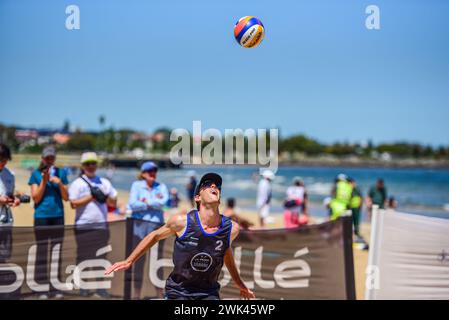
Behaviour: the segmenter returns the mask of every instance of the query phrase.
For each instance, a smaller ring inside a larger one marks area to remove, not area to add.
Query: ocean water
[[[311,215],[323,218],[327,214],[322,202],[330,194],[334,179],[339,173],[344,173],[356,180],[364,195],[368,193],[370,186],[374,185],[377,178],[383,178],[385,182],[389,196],[394,196],[398,203],[398,211],[444,218],[449,218],[449,170],[423,169],[358,168],[298,167],[279,167],[273,185],[273,211],[282,212],[282,203],[284,199],[286,188],[292,183],[292,179],[297,176],[301,177],[305,182],[311,202]],[[194,170],[198,177],[207,172],[216,172],[223,176],[223,198],[234,197],[237,201],[237,206],[241,208],[255,209],[255,205],[258,177],[258,168],[243,166],[222,166],[220,167],[187,167],[177,170],[159,170],[158,175],[158,180],[166,184],[169,188],[176,187],[182,198],[186,198],[185,186],[188,181],[187,171]],[[137,178],[138,171],[134,169],[116,169],[113,175],[104,170],[100,170],[100,175],[109,176],[116,188],[129,190],[131,183]]]

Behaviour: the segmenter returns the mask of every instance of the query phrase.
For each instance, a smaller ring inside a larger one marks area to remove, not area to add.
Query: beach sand
[[[364,294],[365,272],[368,259],[368,251],[364,251],[357,249],[353,249],[354,259],[354,263],[356,290],[357,299],[364,299]],[[14,226],[33,226],[33,209],[32,204],[24,204],[13,209],[14,221]],[[11,163],[8,167],[15,173],[16,179],[16,190],[30,195],[30,189],[27,183],[29,178],[30,172],[15,165],[15,163]],[[75,216],[75,212],[70,206],[68,202],[65,202],[65,223],[68,225],[74,224]],[[255,226],[259,225],[257,211],[241,210],[240,214],[245,218],[253,222]],[[283,217],[281,213],[273,213],[274,222],[266,226],[269,228],[283,228]],[[118,199],[120,203],[127,203],[129,194],[129,190],[118,190]],[[370,234],[370,226],[367,222],[361,225],[361,233],[368,242]],[[184,201],[180,204],[180,209],[189,210],[189,204]],[[118,215],[110,215],[110,220],[123,219]],[[318,223],[320,220],[313,219],[313,212],[311,212],[311,223]]]

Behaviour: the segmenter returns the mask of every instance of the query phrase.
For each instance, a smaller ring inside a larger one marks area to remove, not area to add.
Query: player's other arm
[[[186,217],[178,214],[171,217],[167,222],[167,223],[160,228],[148,234],[137,246],[127,259],[123,261],[118,262],[114,264],[105,271],[105,276],[113,272],[127,269],[155,244],[159,241],[167,238],[180,232],[185,228],[186,222]]]
[[[235,261],[233,255],[232,249],[230,246],[225,253],[224,262],[232,278],[236,284],[240,289],[240,294],[241,298],[246,299],[255,298],[254,294],[251,290],[247,288],[240,276],[235,264]],[[239,230],[239,226],[236,222],[232,222],[233,224],[231,234],[231,242],[238,236]]]

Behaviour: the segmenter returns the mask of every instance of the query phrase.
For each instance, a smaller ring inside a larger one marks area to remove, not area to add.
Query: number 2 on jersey
[[[223,245],[223,241],[221,240],[217,240],[216,243],[217,245],[215,249],[216,251],[220,251]]]

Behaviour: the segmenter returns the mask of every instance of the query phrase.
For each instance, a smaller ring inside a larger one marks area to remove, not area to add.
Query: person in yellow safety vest
[[[358,188],[355,180],[350,178],[348,180],[351,184],[353,188],[352,195],[350,202],[350,208],[352,212],[353,223],[354,227],[354,234],[358,237],[360,238],[359,228],[361,217],[361,212],[363,201],[363,197],[361,192],[359,188]]]
[[[330,207],[330,220],[335,220],[344,214],[350,207],[350,203],[352,195],[353,187],[351,183],[348,180],[347,176],[343,174],[338,174],[336,184],[333,190],[332,195],[333,197],[329,205]]]

